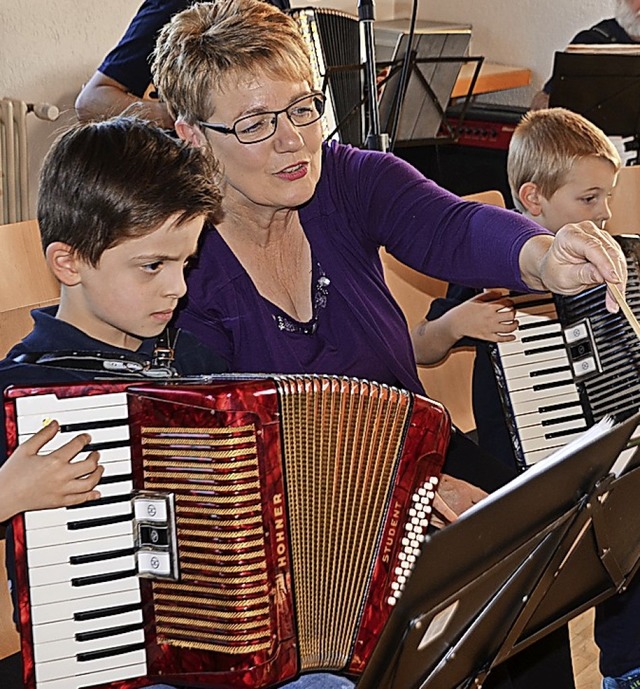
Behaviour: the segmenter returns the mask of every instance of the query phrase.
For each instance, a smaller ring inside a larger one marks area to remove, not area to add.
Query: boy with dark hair
[[[184,268],[195,255],[204,222],[218,217],[221,196],[215,181],[218,174],[212,159],[146,122],[124,117],[74,127],[56,140],[42,166],[38,206],[38,219],[47,263],[61,285],[60,305],[34,311],[35,328],[0,361],[0,387],[63,383],[109,377],[192,375],[227,370],[223,361],[188,332],[167,328],[179,300],[185,293]],[[58,424],[54,421],[16,449],[8,460],[4,432],[0,432],[0,518],[5,520],[21,511],[77,504],[100,497],[95,487],[102,474],[95,451],[80,461],[73,461],[91,439],[83,433],[46,457],[37,454],[58,433]],[[17,657],[0,669],[3,687],[21,687]],[[0,410],[0,422],[4,430],[4,412]]]

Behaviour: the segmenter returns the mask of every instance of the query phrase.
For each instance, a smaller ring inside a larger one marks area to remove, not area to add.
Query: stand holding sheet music
[[[627,465],[617,478],[610,472],[640,419],[637,415],[609,430],[601,423],[477,505],[456,522],[430,537],[359,683],[357,689],[461,689],[481,685],[491,668],[622,588],[634,574],[640,557],[640,519],[634,497],[640,487],[640,458],[626,449]]]
[[[553,71],[553,87],[550,97],[550,107],[562,106],[582,115],[598,126],[609,136],[633,137],[634,144],[630,148],[637,150],[640,139],[640,46],[634,45],[577,45],[571,46],[564,52],[556,52]]]
[[[475,67],[464,101],[462,119],[470,102],[470,98],[483,61],[483,57],[470,57],[467,53],[472,30],[468,25],[450,24],[426,21],[417,21],[412,35],[409,21],[404,18],[376,23],[376,52],[379,68],[385,75],[378,83],[380,98],[379,110],[382,129],[390,133],[392,147],[413,144],[432,143],[455,139],[456,134],[446,121],[445,113],[463,64],[472,63]],[[443,136],[442,127],[447,131]]]

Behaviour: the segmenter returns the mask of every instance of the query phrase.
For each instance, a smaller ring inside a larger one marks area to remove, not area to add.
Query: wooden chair
[[[444,361],[436,365],[419,367],[419,376],[430,397],[443,403],[449,411],[456,426],[465,432],[475,428],[471,397],[471,381],[475,350],[471,348],[461,348],[450,353]],[[427,277],[402,264],[382,249],[381,255],[387,283],[393,295],[401,307],[410,328],[423,319],[433,299],[446,295],[447,283],[439,280]],[[467,199],[505,208],[504,198],[500,192],[492,190],[464,197]]]
[[[606,225],[607,230],[613,234],[640,234],[640,166],[630,166],[621,168],[617,183],[613,191],[610,203],[611,218]]]
[[[37,221],[33,220],[14,224],[0,226],[0,357],[4,357],[8,349],[32,329],[30,310],[37,307],[57,303],[59,296],[59,285],[48,269],[41,246]],[[12,606],[7,584],[7,576],[4,564],[5,541],[3,532],[0,532],[0,660],[18,651],[20,647],[19,638],[12,620]]]
[[[59,299],[59,285],[48,269],[41,246],[37,220],[32,220],[13,224],[0,226],[0,357],[4,356],[11,346],[17,342],[31,330],[33,323],[30,314],[31,309],[57,303]]]

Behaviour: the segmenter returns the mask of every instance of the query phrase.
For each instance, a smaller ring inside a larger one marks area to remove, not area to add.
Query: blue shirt
[[[8,386],[33,386],[49,384],[66,383],[90,380],[96,376],[89,371],[80,371],[66,368],[50,367],[33,363],[19,363],[14,360],[20,355],[34,353],[53,353],[67,351],[90,352],[99,352],[103,354],[126,355],[132,352],[93,339],[72,325],[56,318],[57,305],[31,312],[35,323],[33,331],[9,351],[5,359],[0,362],[0,388],[3,392]],[[186,376],[226,371],[227,367],[220,357],[186,331],[181,331],[176,342],[174,366],[180,375]],[[142,358],[150,359],[156,342],[155,338],[144,339],[136,353]],[[6,449],[5,432],[0,432],[0,464],[6,460]],[[0,412],[0,422],[4,430],[4,408]]]

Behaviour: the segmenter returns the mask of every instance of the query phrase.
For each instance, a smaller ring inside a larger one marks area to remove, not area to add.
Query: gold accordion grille
[[[285,470],[291,531],[294,587],[302,669],[341,668],[347,663],[376,552],[377,542],[410,408],[409,394],[394,388],[361,380],[317,377],[299,379],[283,377],[277,380],[281,401]]]
[[[272,643],[262,508],[260,497],[260,479],[255,427],[249,425],[242,427],[212,428],[142,428],[142,451],[146,489],[175,493],[177,530],[180,547],[180,582],[153,582],[155,616],[158,641],[171,645],[215,651],[245,653],[269,649]]]

